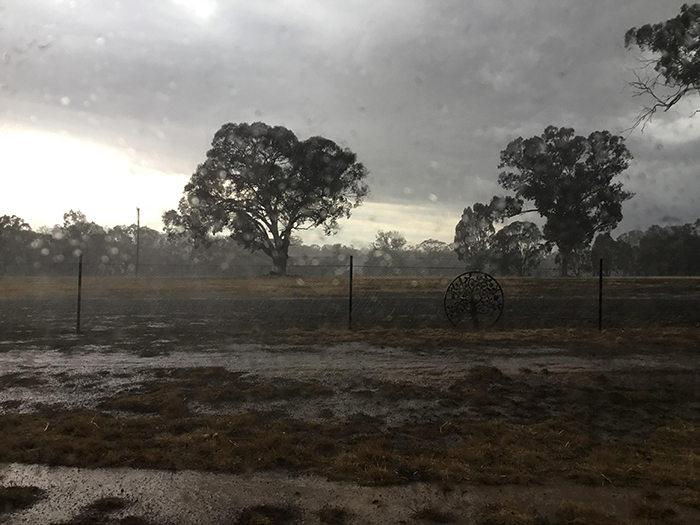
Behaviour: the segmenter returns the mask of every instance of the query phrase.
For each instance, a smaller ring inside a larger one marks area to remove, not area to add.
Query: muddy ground
[[[589,345],[482,345],[465,348],[413,345],[401,348],[356,342],[341,344],[253,344],[236,342],[236,337],[182,340],[156,324],[138,340],[69,333],[0,342],[0,522],[19,523],[401,523],[559,524],[572,523],[697,523],[700,519],[700,353],[689,332],[683,344],[604,344],[606,336],[590,332]]]

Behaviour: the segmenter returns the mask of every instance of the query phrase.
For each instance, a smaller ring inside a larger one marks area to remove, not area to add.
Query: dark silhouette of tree
[[[63,215],[62,237],[63,247],[67,243],[67,249],[62,250],[66,260],[77,260],[82,253],[84,263],[93,268],[100,268],[104,274],[105,265],[111,261],[111,255],[106,244],[106,233],[103,227],[93,222],[88,221],[87,217],[80,211],[71,210]]]
[[[367,171],[353,152],[324,137],[314,137],[301,141],[287,128],[259,123],[225,124],[215,135],[206,161],[200,164],[187,185],[177,211],[172,210],[165,213],[162,219],[170,232],[186,233],[201,242],[222,231],[251,252],[260,250],[272,259],[275,275],[285,275],[290,243],[294,231],[321,227],[328,236],[336,231],[338,219],[350,216],[351,210],[359,205],[369,191],[365,181]]]
[[[609,276],[616,270],[618,244],[616,240],[612,238],[609,232],[597,236],[592,246],[591,251],[592,264],[595,265],[599,264],[600,259],[603,259],[604,263],[603,267],[604,275]]]
[[[577,277],[580,277],[587,274],[592,274],[594,271],[592,260],[592,253],[590,245],[572,250],[569,255],[568,260],[568,267],[572,274]],[[555,263],[561,265],[562,263],[562,256],[560,252],[555,255]]]
[[[451,246],[445,242],[434,239],[426,239],[415,246],[416,251],[420,253],[433,254],[444,254],[452,252]]]
[[[625,36],[625,47],[637,46],[643,51],[651,51],[657,57],[649,59],[640,59],[642,66],[634,71],[636,79],[630,83],[636,96],[644,96],[652,101],[644,108],[633,126],[650,120],[657,110],[667,111],[687,95],[700,92],[700,4],[686,5],[681,6],[680,15],[664,22],[629,29]]]
[[[465,208],[461,219],[455,227],[454,248],[459,260],[465,263],[468,270],[484,270],[491,256],[491,238],[495,231],[493,223],[494,211],[491,206],[476,202],[473,207]]]
[[[512,216],[530,211],[536,211],[547,220],[543,230],[544,239],[557,245],[560,256],[562,277],[568,275],[570,254],[588,248],[595,234],[612,230],[622,218],[621,206],[624,201],[631,198],[632,194],[623,190],[621,184],[613,180],[628,167],[632,156],[624,143],[624,139],[604,131],[596,131],[585,137],[576,135],[573,129],[548,126],[542,135],[527,139],[519,138],[509,143],[501,153],[499,168],[507,168],[499,176],[499,183],[506,189],[515,192],[515,202],[511,199],[505,209],[504,216]],[[525,202],[534,203],[534,210],[522,210]]]
[[[493,259],[495,265],[501,274],[508,275],[529,276],[539,266],[543,257],[551,251],[552,247],[550,243],[546,243],[537,225],[531,222],[524,222],[516,221],[505,226],[494,234],[492,241]]]
[[[406,250],[407,246],[407,241],[403,235],[397,231],[387,231],[379,230],[374,241],[370,247],[363,269],[363,273],[368,276],[387,275],[396,275],[402,273],[402,267],[406,265],[407,254]]]
[[[27,268],[30,264],[30,246],[35,236],[30,227],[23,219],[14,215],[4,215],[0,217],[0,266],[2,267],[3,273],[7,273],[11,267],[22,269]]]
[[[670,276],[687,275],[700,275],[700,236],[692,223],[679,226],[660,227],[656,225],[649,228],[640,240],[638,251],[638,262],[639,272],[643,275],[666,275]]]

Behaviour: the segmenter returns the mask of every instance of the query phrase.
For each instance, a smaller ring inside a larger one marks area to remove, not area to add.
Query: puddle
[[[110,515],[113,519],[136,515],[154,524],[175,523],[186,525],[221,525],[235,522],[245,509],[261,505],[292,507],[298,512],[302,522],[317,523],[319,511],[324,507],[342,508],[351,518],[351,522],[382,524],[413,523],[412,515],[417,509],[438,505],[441,510],[452,513],[471,522],[485,505],[505,498],[526,508],[537,508],[545,514],[552,513],[563,500],[580,502],[605,512],[628,514],[640,496],[640,489],[627,488],[579,486],[564,482],[539,486],[482,486],[456,485],[446,492],[442,486],[420,483],[388,487],[364,487],[347,483],[331,482],[317,476],[307,475],[291,477],[282,473],[262,473],[251,475],[240,475],[187,471],[172,472],[128,469],[82,469],[13,464],[0,465],[0,477],[5,485],[35,486],[45,491],[46,497],[32,507],[7,516],[10,524],[28,524],[66,522],[72,519],[86,506],[101,498],[114,497],[128,499],[129,506]],[[658,488],[668,498],[673,498],[673,489]]]
[[[387,413],[387,407],[381,405],[364,407],[357,396],[348,395],[342,386],[358,379],[398,382],[445,388],[465,375],[475,365],[495,366],[507,375],[520,374],[523,369],[536,373],[546,370],[553,373],[567,374],[598,371],[608,373],[650,370],[697,370],[700,365],[700,356],[648,355],[626,355],[618,358],[575,356],[556,348],[459,350],[441,349],[431,352],[417,352],[394,348],[377,348],[358,343],[324,347],[301,347],[249,345],[228,345],[222,349],[182,351],[173,350],[163,354],[116,350],[107,345],[84,344],[68,352],[33,347],[22,350],[9,350],[0,354],[0,376],[18,372],[39,381],[40,387],[19,384],[0,390],[0,405],[15,412],[29,412],[48,407],[68,409],[93,409],[103,400],[133,389],[142,382],[152,379],[154,370],[160,368],[220,367],[260,379],[281,378],[316,382],[333,387],[336,393],[332,398],[279,404],[292,416],[313,419],[323,409],[333,409],[336,414],[345,416],[361,409],[384,418],[389,422],[402,420],[416,407],[414,403],[399,411],[395,405]],[[248,409],[261,409],[257,404],[240,402],[223,410],[227,413]],[[168,342],[164,340],[155,346],[161,347]]]

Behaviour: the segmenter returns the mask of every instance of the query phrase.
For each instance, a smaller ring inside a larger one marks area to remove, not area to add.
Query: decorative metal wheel
[[[504,296],[501,286],[493,277],[485,273],[477,271],[472,271],[460,275],[451,282],[444,295],[444,306],[447,317],[454,326],[460,327],[470,323],[475,330],[492,326],[501,317],[504,306]]]

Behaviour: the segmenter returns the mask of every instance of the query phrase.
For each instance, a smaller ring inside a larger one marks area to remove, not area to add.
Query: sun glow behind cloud
[[[216,11],[218,6],[216,2],[212,0],[173,0],[175,4],[185,9],[196,17],[200,21],[207,21]]]
[[[34,228],[62,223],[63,214],[71,209],[83,211],[89,220],[104,226],[135,223],[136,207],[140,207],[142,224],[160,230],[162,226],[161,217],[163,212],[176,207],[189,176],[180,174],[174,175],[144,168],[132,161],[128,152],[58,134],[14,130],[0,133],[0,175],[3,190],[0,194],[0,215],[16,215],[26,220]],[[324,236],[321,229],[300,232],[305,242],[321,244],[334,243],[353,244],[358,247],[368,245],[375,237],[377,230],[398,230],[414,243],[432,237],[450,242],[454,231],[454,214],[437,203],[428,203],[424,206],[410,206],[391,203],[367,202],[354,211],[350,220],[340,220],[340,233],[330,237]]]
[[[63,214],[71,209],[83,211],[90,220],[102,225],[129,224],[135,222],[136,206],[142,208],[142,224],[157,228],[161,228],[160,217],[164,211],[176,206],[188,177],[184,175],[171,175],[140,167],[131,160],[126,152],[62,135],[27,131],[10,131],[0,134],[0,172],[2,180],[2,191],[0,195],[0,213],[21,216],[34,227],[61,223]]]

